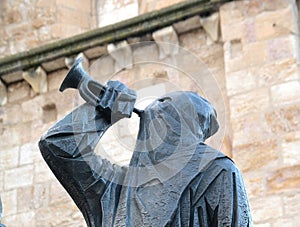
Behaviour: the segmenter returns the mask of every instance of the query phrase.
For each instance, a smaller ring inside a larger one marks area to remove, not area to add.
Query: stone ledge
[[[27,70],[30,68],[37,67],[43,63],[51,61],[63,57],[71,56],[95,47],[105,45],[134,37],[146,35],[164,27],[169,26],[175,23],[197,15],[204,16],[208,15],[218,10],[220,5],[233,0],[221,0],[217,1],[213,0],[194,0],[179,3],[166,8],[145,14],[111,25],[107,26],[65,39],[23,52],[0,59],[0,78],[7,84],[15,82],[14,80],[4,80],[3,75],[12,74],[18,71]]]

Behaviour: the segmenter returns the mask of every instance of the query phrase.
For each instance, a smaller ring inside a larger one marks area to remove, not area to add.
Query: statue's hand
[[[109,81],[107,84],[105,91],[103,95],[101,95],[100,100],[98,104],[98,108],[99,107],[105,111],[110,117],[111,118],[111,122],[114,123],[119,120],[126,117],[128,118],[131,117],[132,113],[134,109],[134,105],[136,100],[136,93],[135,91],[130,89],[124,84],[119,81]]]

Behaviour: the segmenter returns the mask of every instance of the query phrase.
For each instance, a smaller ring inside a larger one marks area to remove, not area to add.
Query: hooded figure
[[[119,82],[110,81],[105,92],[101,98],[101,103],[96,107],[87,103],[80,106],[54,125],[41,139],[39,145],[43,157],[60,182],[68,192],[82,213],[89,227],[126,226],[130,227],[139,226],[199,226],[203,227],[232,226],[252,226],[250,211],[247,197],[241,173],[230,159],[220,152],[206,145],[204,141],[218,130],[218,126],[216,112],[209,102],[192,92],[174,92],[166,95],[156,100],[140,113],[140,125],[136,145],[129,166],[118,166],[100,157],[93,152],[99,140],[105,131],[114,123],[124,116],[131,116],[136,96],[134,92]]]

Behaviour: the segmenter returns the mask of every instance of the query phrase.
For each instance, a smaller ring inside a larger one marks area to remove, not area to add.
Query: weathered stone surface
[[[35,163],[41,161],[42,161],[42,157],[38,148],[37,143],[29,143],[21,146],[20,151],[20,165],[23,165]]]
[[[230,100],[231,114],[236,117],[237,117],[250,113],[256,113],[263,112],[270,108],[270,99],[268,89],[262,89],[257,89],[240,95],[236,95],[231,98]]]
[[[159,48],[159,58],[162,59],[167,57],[173,55],[177,54],[179,50],[178,47],[178,38],[177,34],[172,26],[169,26],[154,32],[152,35]]]
[[[196,49],[200,48],[206,44],[206,35],[207,35],[203,28],[199,28],[199,29],[194,30],[187,33],[181,34],[179,36],[179,45],[183,47],[190,51],[192,51],[195,49]],[[194,44],[197,43],[197,45]]]
[[[286,104],[296,103],[300,101],[300,85],[299,81],[290,81],[290,82],[279,84],[281,85],[275,85],[271,87],[271,93],[273,105],[278,106]]]
[[[58,91],[59,88],[62,82],[67,74],[68,70],[66,69],[62,69],[51,73],[49,73],[47,77],[48,81],[48,87],[49,91],[55,90],[53,91]]]
[[[32,185],[33,181],[33,176],[34,178],[33,171],[33,166],[31,165],[26,165],[26,166],[15,168],[16,169],[5,170],[4,175],[4,186],[6,190],[8,190],[21,187],[26,186]],[[18,179],[17,181],[15,180]]]
[[[22,120],[23,122],[27,122],[39,119],[42,117],[42,105],[44,101],[44,97],[42,96],[36,96],[36,97],[27,101],[25,101],[21,104],[22,116]]]
[[[241,93],[242,93],[253,90],[257,86],[256,83],[256,75],[253,75],[250,68],[249,69],[243,70],[231,73],[227,73],[226,76],[226,80],[227,92],[229,96],[235,95]]]
[[[130,47],[127,41],[123,41],[116,44],[109,44],[107,47],[108,52],[110,55],[115,61],[115,72],[117,72],[123,69],[128,69],[132,68],[133,64],[132,54],[131,45]]]
[[[13,102],[21,100],[27,98],[29,98],[30,92],[30,87],[28,83],[24,82],[18,82],[20,83],[13,84],[8,87],[8,102],[12,103]]]
[[[35,93],[46,93],[48,88],[47,79],[47,75],[45,71],[40,67],[39,67],[36,69],[29,70],[23,73],[23,78],[30,84],[32,88]]]
[[[195,16],[187,19],[174,24],[173,26],[175,30],[177,33],[178,34],[184,33],[201,27],[200,18],[199,16]]]
[[[268,111],[265,115],[265,119],[268,126],[272,131],[273,132],[277,134],[281,134],[287,132],[299,131],[300,127],[299,123],[300,121],[300,107],[299,103],[294,105],[290,105],[278,108],[274,110]]]
[[[282,36],[272,39],[268,41],[268,60],[270,61],[283,60],[291,58],[293,58],[296,56],[297,48],[296,40],[297,38],[292,35],[288,35],[286,36]]]
[[[280,218],[281,218],[283,214],[283,206],[282,201],[280,195],[274,195],[270,196],[266,196],[253,199],[250,200],[250,202],[253,218],[254,224],[257,223],[270,221],[275,218],[273,217]]]
[[[6,87],[0,79],[0,106],[2,106],[6,104],[7,102],[7,89]]]
[[[18,163],[19,155],[19,147],[17,146],[9,149],[2,149],[0,153],[0,170],[4,170],[13,168],[17,167]]]
[[[218,41],[219,37],[219,29],[220,31],[219,22],[219,13],[217,12],[218,13],[214,13],[208,17],[200,17],[200,22],[204,29],[207,33],[210,39],[214,42]]]
[[[279,161],[278,152],[278,145],[276,140],[264,140],[261,142],[257,142],[243,145],[234,147],[233,152],[233,158],[242,171],[246,172],[248,171],[252,171],[260,169],[264,169],[267,170],[278,166]]]
[[[60,69],[65,68],[65,63],[64,59],[66,58],[62,57],[64,58],[59,58],[51,61],[42,63],[42,67],[47,71],[45,72],[50,72]]]
[[[5,216],[8,216],[16,213],[17,211],[17,190],[10,190],[1,193],[1,197],[3,208],[4,213],[5,211]]]
[[[299,165],[295,165],[293,166],[282,168],[280,168],[269,173],[266,180],[267,188],[269,192],[277,193],[281,191],[291,190],[292,189],[297,189],[297,191],[300,187],[300,167]]]
[[[108,55],[105,55],[93,61],[91,61],[89,71],[90,76],[99,82],[103,84],[104,84],[109,80],[110,80],[115,72],[114,63],[114,61],[112,57]]]

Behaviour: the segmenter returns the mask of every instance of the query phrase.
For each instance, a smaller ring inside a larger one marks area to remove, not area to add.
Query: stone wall
[[[151,42],[139,43],[133,40],[119,45],[124,45],[121,53],[114,52],[115,44],[107,47],[107,54],[86,59],[85,68],[94,78],[103,83],[109,79],[119,79],[138,91],[139,97],[146,97],[149,92],[158,91],[162,93],[176,89],[183,89],[196,91],[208,98],[216,107],[219,115],[221,130],[209,143],[231,156],[243,173],[251,205],[255,226],[264,227],[297,226],[300,221],[297,215],[300,210],[300,160],[297,154],[300,144],[300,120],[299,29],[299,20],[294,0],[232,1],[222,6],[219,12],[206,20],[196,17],[153,33]],[[67,71],[67,67],[47,73],[47,93],[36,94],[27,82],[23,81],[8,86],[8,103],[0,108],[0,192],[4,209],[3,223],[10,226],[86,226],[77,208],[43,161],[37,146],[38,139],[52,124],[82,102],[76,91],[68,90],[63,93],[57,91]],[[96,151],[116,163],[127,164],[132,148],[131,140],[136,132],[138,119],[134,115],[131,121],[126,121],[109,130]],[[113,5],[105,14],[109,15],[119,13],[125,2],[135,9],[138,3],[138,13],[144,13],[179,1],[136,1],[132,0]],[[33,47],[25,44],[27,39],[39,37],[38,29],[31,33],[27,33],[18,40],[12,34],[0,48],[6,55]],[[59,37],[49,37],[45,42],[72,35],[96,26],[95,23],[102,23],[92,10],[87,12],[89,18],[89,27],[81,27],[64,34],[64,26],[60,26]],[[56,13],[62,9],[71,10],[77,1],[37,1],[33,12],[38,10],[38,4],[67,4],[62,7],[54,7]],[[47,23],[39,28],[50,27],[63,22],[57,16],[53,25],[41,16],[38,19]],[[3,31],[7,32],[18,26],[20,22],[6,23]],[[33,22],[25,17],[27,10],[21,11],[25,24]],[[91,9],[99,9],[99,2],[91,2]],[[190,23],[197,25],[190,30],[183,30]],[[129,134],[122,134],[124,127],[132,129]],[[162,40],[172,43],[166,46],[162,45]],[[33,46],[43,43],[41,38]],[[108,142],[113,137],[117,143]],[[211,26],[216,20],[220,25]],[[110,4],[108,0],[100,4]],[[216,32],[215,27],[220,29],[220,33]],[[25,0],[20,6],[28,4]],[[44,32],[49,36],[53,32]],[[204,29],[207,23],[211,25]],[[7,7],[5,12],[9,15]]]
[[[220,9],[222,34],[224,45],[224,51],[227,91],[230,103],[231,123],[233,134],[233,158],[243,172],[250,198],[253,215],[256,226],[296,226],[299,222],[299,218],[295,212],[299,211],[300,167],[300,160],[297,154],[299,149],[300,92],[299,73],[299,23],[295,1],[241,1],[226,4]]]

